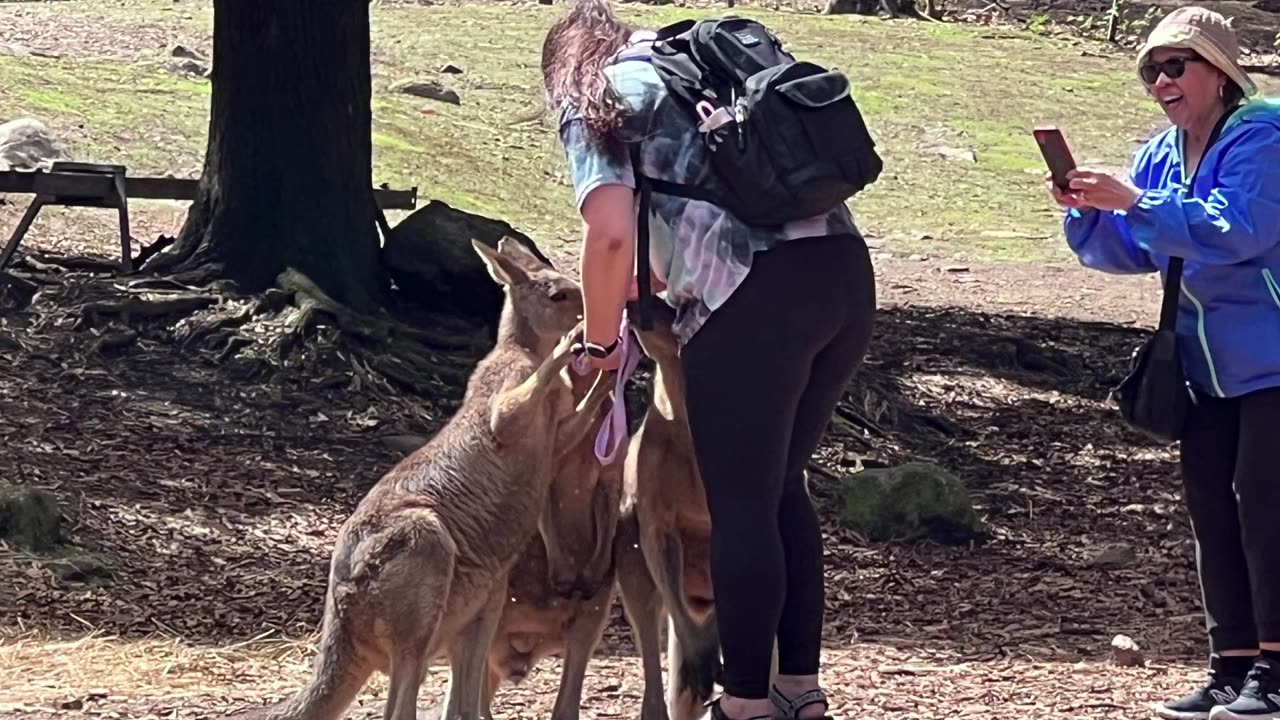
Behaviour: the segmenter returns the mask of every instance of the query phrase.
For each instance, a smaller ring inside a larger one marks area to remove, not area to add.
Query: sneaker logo
[[[1228,705],[1238,697],[1236,692],[1233,687],[1228,687],[1223,690],[1209,689],[1209,693],[1219,705]]]

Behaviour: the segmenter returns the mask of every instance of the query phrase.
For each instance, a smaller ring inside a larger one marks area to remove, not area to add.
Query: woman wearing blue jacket
[[[1180,451],[1184,493],[1194,532],[1210,649],[1209,682],[1181,698],[1159,704],[1157,714],[1170,720],[1280,718],[1280,524],[1274,516],[1280,505],[1280,468],[1274,463],[1280,424],[1280,230],[1280,102],[1246,99],[1258,89],[1238,64],[1238,43],[1223,16],[1197,6],[1172,11],[1153,31],[1138,56],[1139,78],[1173,124],[1139,149],[1127,178],[1080,168],[1072,174],[1068,192],[1049,189],[1067,212],[1064,225],[1067,241],[1084,266],[1110,273],[1166,272],[1170,256],[1185,259],[1177,323],[1180,352],[1196,399],[1183,432]]]

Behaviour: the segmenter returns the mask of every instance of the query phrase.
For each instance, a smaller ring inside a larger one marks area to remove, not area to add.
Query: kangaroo
[[[595,454],[595,431],[559,456],[538,529],[510,574],[507,601],[490,652],[485,706],[487,710],[502,681],[521,682],[540,660],[553,654],[562,656],[561,681],[553,711],[553,720],[574,720],[578,718],[583,682],[588,663],[607,625],[615,591],[613,568],[613,544],[622,494],[623,457],[621,453],[605,466]],[[575,392],[585,393],[591,377],[572,374]],[[601,416],[602,423],[610,420],[607,413]]]
[[[664,303],[653,302],[653,330],[637,332],[643,351],[654,360],[653,396],[640,427],[630,444],[624,471],[624,500],[615,541],[616,570],[621,598],[641,656],[645,684],[641,710],[641,720],[692,720],[701,716],[704,703],[709,700],[720,668],[719,646],[710,573],[710,518],[685,413],[683,381],[676,341],[670,329],[674,313]],[[662,616],[668,615],[668,653],[670,686],[664,706],[659,640]]]
[[[430,661],[446,656],[451,670],[444,704],[446,720],[480,720],[486,659],[505,601],[509,570],[536,531],[559,449],[576,445],[586,436],[611,388],[603,372],[575,412],[572,388],[562,374],[573,358],[572,343],[583,307],[579,285],[547,265],[531,271],[533,255],[505,237],[496,250],[472,241],[492,278],[505,288],[496,346],[474,369],[458,411],[430,441],[396,465],[378,481],[339,530],[332,556],[318,653],[309,684],[282,704],[250,713],[271,720],[338,720],[375,670],[390,675],[385,720],[415,720],[418,691]]]

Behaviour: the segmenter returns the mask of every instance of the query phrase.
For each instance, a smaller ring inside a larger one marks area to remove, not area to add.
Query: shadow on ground
[[[858,462],[885,465],[918,458],[937,462],[964,479],[993,534],[990,544],[973,548],[869,543],[838,527],[830,481],[817,483],[828,542],[827,642],[835,649],[855,641],[939,648],[966,658],[1095,656],[1115,632],[1126,632],[1167,653],[1198,653],[1200,633],[1191,549],[1170,454],[1125,431],[1103,399],[1142,335],[1131,328],[1027,316],[984,314],[949,308],[902,307],[881,312],[871,355],[852,386],[816,462],[837,476]],[[294,637],[311,633],[319,622],[330,543],[355,502],[400,455],[383,441],[389,435],[428,435],[444,422],[462,395],[460,386],[430,398],[374,398],[345,382],[284,374],[253,386],[227,377],[207,353],[147,342],[106,357],[84,350],[93,338],[41,323],[29,312],[0,315],[0,356],[9,370],[0,380],[1,479],[55,489],[68,505],[71,538],[110,557],[116,582],[105,588],[64,587],[13,559],[0,560],[1,572],[20,574],[24,585],[3,611],[26,627],[81,634],[87,626],[129,638],[163,632],[197,643],[225,643],[274,631]],[[1109,571],[1089,565],[1097,551],[1116,542],[1133,546],[1137,561]],[[607,654],[632,653],[625,624],[616,616],[603,646]]]

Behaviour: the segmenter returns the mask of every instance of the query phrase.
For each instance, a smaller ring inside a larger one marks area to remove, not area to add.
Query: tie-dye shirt
[[[791,239],[829,235],[858,233],[849,209],[843,204],[826,214],[768,229],[748,225],[714,204],[653,192],[650,211],[650,257],[653,271],[667,286],[664,300],[676,310],[674,333],[682,345],[688,342],[714,311],[723,304],[749,273],[754,253]],[[640,159],[646,176],[683,184],[704,184],[713,178],[706,147],[693,119],[670,97],[655,70],[645,58],[653,33],[640,31],[605,72],[629,110],[621,131],[627,139],[642,138]],[[579,210],[586,196],[601,185],[621,184],[634,189],[635,183],[628,156],[616,161],[588,143],[585,127],[574,107],[564,107],[559,130]]]

